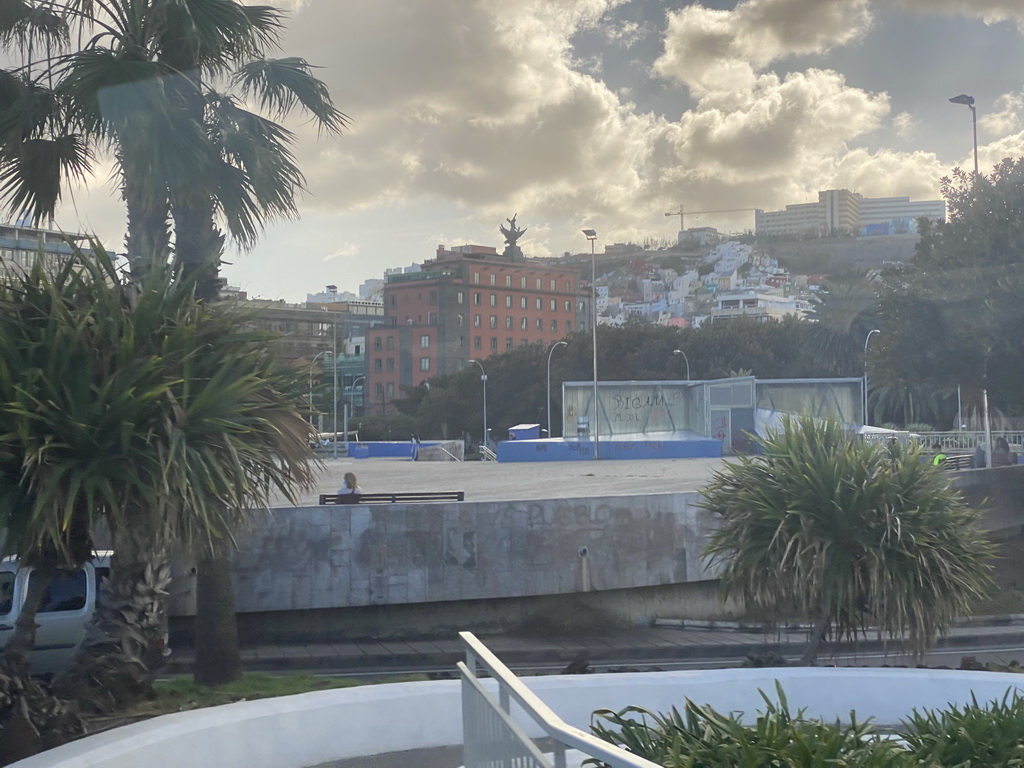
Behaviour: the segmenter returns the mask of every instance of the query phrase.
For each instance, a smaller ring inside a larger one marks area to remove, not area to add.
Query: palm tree
[[[864,360],[864,344],[868,333],[879,326],[877,317],[879,305],[878,292],[866,279],[839,279],[828,283],[817,297],[809,319],[812,324],[810,338],[812,354],[824,364],[835,375],[858,375],[863,372]]]
[[[831,628],[837,637],[854,637],[872,625],[891,638],[906,637],[913,652],[921,654],[956,616],[967,612],[971,601],[987,588],[991,547],[972,526],[976,518],[939,470],[921,461],[917,451],[889,453],[886,448],[853,440],[835,423],[805,419],[786,418],[780,431],[755,439],[762,455],[739,457],[717,473],[703,495],[703,505],[721,519],[705,553],[711,563],[721,565],[724,592],[740,596],[748,606],[773,612],[796,608],[816,623],[804,663],[814,664],[823,634]]]
[[[290,149],[295,136],[272,120],[241,107],[235,99],[214,89],[223,82],[234,86],[240,95],[278,118],[299,107],[322,129],[337,133],[348,119],[334,108],[326,89],[305,61],[296,58],[266,59],[264,53],[276,46],[283,16],[275,8],[248,6],[234,0],[37,0],[15,0],[31,10],[45,12],[61,33],[51,43],[67,44],[67,30],[85,30],[87,41],[81,48],[47,56],[40,70],[53,85],[47,123],[74,130],[75,148],[91,142],[110,150],[116,159],[128,215],[127,253],[136,280],[169,255],[172,220],[175,257],[185,276],[196,282],[200,298],[213,299],[217,292],[217,269],[224,242],[221,225],[244,247],[253,244],[265,220],[294,214],[303,179]],[[0,195],[14,211],[31,192],[32,178],[21,164],[0,165]],[[24,134],[3,133],[3,156],[17,157],[27,143]],[[16,125],[18,112],[0,100],[0,127],[8,120]],[[87,169],[88,156],[84,149],[78,164],[67,164],[72,172]],[[30,62],[24,69],[32,70],[32,47],[17,37]],[[52,213],[53,203],[49,197],[37,206],[42,213]],[[226,568],[224,558],[203,564]],[[231,584],[221,573],[220,584]]]

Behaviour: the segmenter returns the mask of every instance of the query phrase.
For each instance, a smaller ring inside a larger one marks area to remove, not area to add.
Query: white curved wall
[[[457,680],[376,685],[234,704],[164,716],[84,739],[16,763],[17,768],[61,767],[148,768],[225,768],[242,764],[250,768],[297,768],[345,758],[461,743],[460,684]],[[1000,699],[1009,687],[1024,691],[1024,678],[1013,674],[932,670],[849,668],[782,668],[612,674],[526,678],[525,682],[568,723],[587,730],[592,710],[636,705],[663,712],[690,699],[723,712],[742,711],[750,716],[763,707],[758,688],[775,699],[775,680],[782,682],[792,712],[805,707],[809,716],[847,719],[852,708],[862,720],[871,714],[877,723],[895,723],[916,708],[941,708],[950,703],[968,703],[973,692],[981,703]],[[534,736],[542,735],[539,726],[526,728]]]

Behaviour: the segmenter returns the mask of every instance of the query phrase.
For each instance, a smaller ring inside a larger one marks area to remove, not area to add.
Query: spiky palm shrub
[[[72,669],[55,680],[55,690],[102,710],[120,707],[145,690],[140,675],[157,661],[164,632],[170,544],[179,543],[200,553],[218,551],[233,542],[234,530],[267,506],[275,491],[289,498],[312,481],[309,427],[303,416],[305,384],[299,373],[276,362],[267,335],[251,330],[251,316],[228,305],[211,307],[193,298],[193,282],[176,278],[169,270],[153,270],[139,289],[132,285],[111,285],[113,297],[109,311],[117,316],[111,336],[121,341],[113,374],[153,363],[161,373],[152,391],[160,392],[158,405],[132,423],[131,438],[160,472],[147,478],[146,493],[133,493],[120,507],[106,506],[103,521],[112,533],[115,550],[111,574],[87,646]]]
[[[839,424],[805,418],[785,418],[781,429],[757,440],[761,455],[738,458],[716,473],[703,494],[702,505],[720,518],[704,555],[710,564],[719,565],[724,593],[740,596],[748,606],[771,612],[794,607],[817,622],[804,663],[814,664],[821,638],[830,629],[838,636],[855,637],[872,625],[889,638],[904,638],[914,654],[923,653],[956,616],[968,612],[971,600],[983,595],[989,584],[991,548],[974,525],[978,514],[968,509],[941,471],[920,460],[918,451],[888,451],[885,447],[867,444],[845,433]]]

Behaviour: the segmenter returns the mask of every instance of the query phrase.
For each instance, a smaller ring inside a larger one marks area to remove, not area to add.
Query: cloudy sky
[[[277,0],[292,11],[282,50],[318,65],[338,107],[354,119],[350,130],[340,137],[321,137],[299,121],[292,125],[301,138],[297,153],[309,183],[298,220],[271,224],[255,251],[229,254],[225,275],[253,296],[298,301],[332,283],[348,291],[385,270],[431,258],[438,244],[503,245],[498,226],[515,213],[527,233],[519,243],[529,257],[588,250],[580,228],[596,228],[599,243],[674,239],[680,219],[663,215],[670,210],[773,209],[815,199],[819,189],[848,188],[869,196],[908,195],[913,199],[938,199],[938,179],[956,165],[972,166],[970,111],[946,100],[963,92],[977,99],[981,171],[1008,155],[1024,156],[1024,0],[708,0],[698,3],[645,0]],[[57,224],[99,233],[108,243],[122,243],[123,213],[114,190],[102,178],[80,192]],[[686,224],[736,231],[753,227],[752,212],[687,216]]]

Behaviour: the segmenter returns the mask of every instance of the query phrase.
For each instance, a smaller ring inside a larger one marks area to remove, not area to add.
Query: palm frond
[[[302,58],[289,57],[278,59],[258,59],[246,63],[233,74],[232,82],[246,98],[251,98],[262,108],[279,120],[298,106],[316,123],[319,129],[334,133],[340,132],[349,124],[350,118],[334,107],[326,85],[312,75],[313,67]]]

